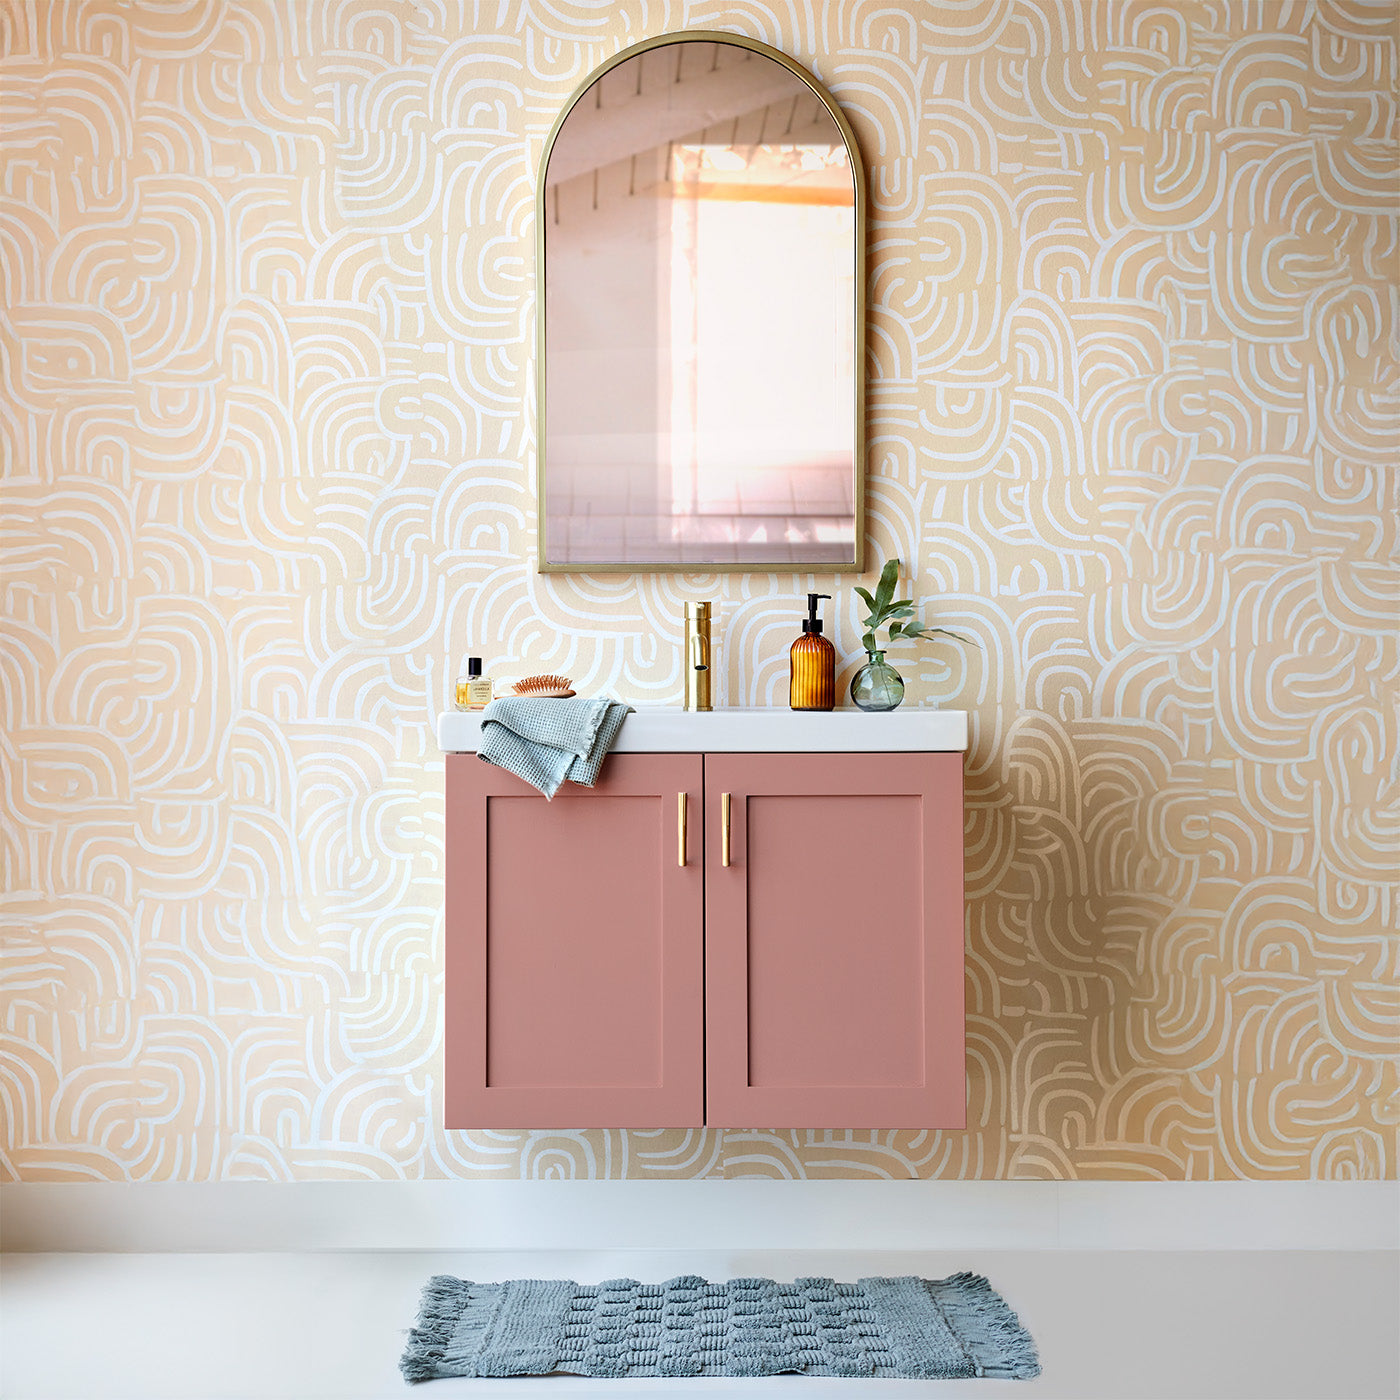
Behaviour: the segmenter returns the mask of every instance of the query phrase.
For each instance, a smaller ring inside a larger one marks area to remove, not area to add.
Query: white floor
[[[449,1253],[368,1252],[201,1254],[9,1254],[0,1259],[0,1395],[7,1400],[216,1400],[482,1400],[622,1396],[629,1400],[741,1395],[753,1400],[887,1397],[891,1400],[1027,1397],[1133,1400],[1304,1400],[1395,1400],[1400,1394],[1400,1266],[1394,1253],[1288,1252],[967,1251],[927,1253],[630,1251],[611,1252]],[[655,1280],[690,1271],[710,1277],[899,1274],[939,1277],[963,1269],[984,1272],[1018,1312],[1039,1344],[1044,1374],[1035,1381],[916,1382],[803,1379],[608,1382],[564,1377],[502,1381],[442,1380],[408,1388],[395,1367],[422,1283],[435,1272],[482,1279],[528,1276],[598,1280],[622,1275]]]

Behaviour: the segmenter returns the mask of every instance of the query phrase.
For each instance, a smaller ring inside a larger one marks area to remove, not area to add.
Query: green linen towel
[[[613,744],[630,707],[607,696],[601,697],[555,698],[515,697],[492,701],[482,713],[481,740],[477,757],[513,772],[551,799],[566,778],[585,787],[595,786],[603,760]]]

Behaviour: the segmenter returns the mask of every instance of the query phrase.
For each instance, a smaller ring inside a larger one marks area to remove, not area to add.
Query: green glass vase
[[[884,651],[867,651],[868,660],[853,677],[850,689],[851,698],[856,706],[867,712],[884,712],[897,708],[904,698],[905,686],[899,672],[885,660]]]

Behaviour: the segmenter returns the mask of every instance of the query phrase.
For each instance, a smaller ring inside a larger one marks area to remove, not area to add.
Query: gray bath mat
[[[909,1378],[1032,1377],[1040,1373],[1035,1345],[1010,1308],[982,1276],[964,1272],[945,1279],[867,1278],[852,1284],[808,1277],[787,1285],[756,1277],[717,1283],[687,1275],[654,1285],[623,1278],[585,1287],[566,1280],[516,1280],[485,1284],[437,1275],[424,1288],[418,1321],[399,1366],[408,1382],[444,1377],[497,1377],[562,1373],[599,1377],[758,1376],[792,1372],[818,1376]]]

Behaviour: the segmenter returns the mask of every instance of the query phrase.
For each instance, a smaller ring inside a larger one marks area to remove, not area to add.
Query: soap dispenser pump
[[[835,707],[835,650],[831,642],[822,635],[823,624],[818,615],[819,600],[832,595],[808,593],[809,617],[802,623],[802,635],[793,643],[790,653],[790,706],[791,710],[830,711]]]

